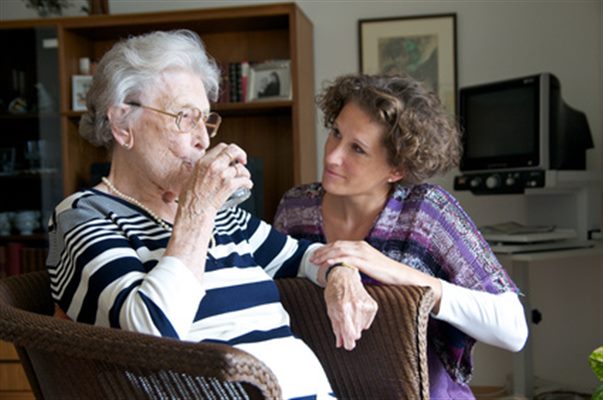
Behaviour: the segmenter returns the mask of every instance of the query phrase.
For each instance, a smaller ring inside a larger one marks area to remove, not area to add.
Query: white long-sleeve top
[[[486,292],[469,289],[440,280],[442,285],[442,296],[438,314],[431,314],[435,318],[447,322],[479,341],[511,351],[516,352],[522,349],[527,339],[528,331],[524,310],[517,294],[513,292],[506,292],[499,294],[493,294]]]

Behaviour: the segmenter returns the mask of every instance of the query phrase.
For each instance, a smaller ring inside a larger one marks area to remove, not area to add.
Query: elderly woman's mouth
[[[185,159],[182,163],[187,170],[193,170],[193,169],[196,164],[198,160],[199,159],[195,160]]]

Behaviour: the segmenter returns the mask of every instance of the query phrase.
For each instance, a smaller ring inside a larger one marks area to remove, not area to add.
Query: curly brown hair
[[[411,184],[419,183],[439,173],[443,173],[458,165],[461,155],[461,144],[460,131],[454,121],[443,108],[436,94],[428,90],[419,82],[409,76],[352,74],[342,76],[326,86],[317,97],[317,103],[324,114],[324,125],[330,130],[340,112],[347,103],[354,102],[373,119],[384,126],[383,143],[388,153],[388,162],[393,166],[402,169],[404,174],[403,182]]]

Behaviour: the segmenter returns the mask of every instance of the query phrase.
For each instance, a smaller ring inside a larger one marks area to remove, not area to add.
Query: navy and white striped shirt
[[[176,257],[163,257],[171,233],[160,226],[146,211],[122,199],[91,189],[72,194],[56,207],[49,226],[50,247],[47,265],[51,281],[51,290],[54,300],[71,319],[81,322],[191,341],[205,341],[229,344],[250,352],[267,364],[277,376],[286,398],[330,393],[330,388],[319,362],[307,346],[292,336],[288,315],[281,304],[278,291],[272,278],[300,276],[316,281],[317,267],[306,260],[316,245],[285,236],[243,210],[234,208],[219,212],[215,220],[214,235],[217,245],[209,250],[202,285],[185,265]]]

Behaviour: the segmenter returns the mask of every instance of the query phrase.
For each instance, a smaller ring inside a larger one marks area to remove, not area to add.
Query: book
[[[48,249],[44,248],[28,247],[23,247],[21,250],[21,269],[20,273],[24,273],[33,272],[37,271],[44,270],[46,266],[46,260],[48,252]]]
[[[233,63],[229,63],[229,84],[230,102],[240,102],[240,63],[236,62],[231,62]]]
[[[248,82],[248,78],[250,66],[249,62],[245,61],[243,61],[240,67],[241,73],[239,89],[240,91],[239,96],[240,94],[240,101],[246,102],[247,100]]]
[[[6,268],[5,266],[7,276],[18,275],[21,270],[21,250],[23,246],[21,243],[14,242],[10,242],[6,244]]]
[[[220,87],[218,97],[218,103],[226,103],[230,102],[230,85],[229,68],[229,64],[219,63],[220,75]]]
[[[2,278],[6,277],[7,272],[6,271],[7,258],[6,257],[6,246],[4,245],[0,245],[0,278]]]

